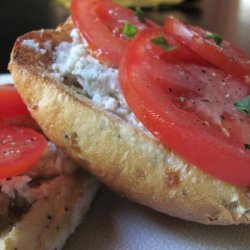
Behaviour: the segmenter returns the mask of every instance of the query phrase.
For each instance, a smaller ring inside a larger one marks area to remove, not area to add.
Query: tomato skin
[[[144,29],[147,27],[158,26],[151,21],[147,20],[145,24],[140,22],[133,12],[132,10],[128,9],[117,4],[109,0],[73,0],[71,4],[71,12],[73,20],[76,25],[83,36],[89,43],[91,49],[97,52],[98,55],[101,50],[101,55],[99,55],[99,58],[103,59],[110,64],[115,66],[119,65],[122,55],[129,43],[129,40],[125,39],[122,34],[122,30],[124,25],[126,21],[136,26],[139,30]]]
[[[43,135],[38,133],[32,129],[21,127],[7,126],[0,128],[0,179],[6,178],[14,176],[21,174],[31,168],[39,159],[47,146],[47,142]]]
[[[42,131],[41,130],[36,122],[31,116],[27,108],[13,84],[2,84],[4,85],[0,85],[0,127],[4,127],[8,125],[21,126],[32,128],[38,131]]]
[[[129,46],[124,55],[119,68],[119,75],[120,85],[124,96],[129,106],[137,117],[151,133],[163,143],[189,162],[210,174],[225,181],[240,185],[250,186],[250,151],[244,150],[243,146],[244,140],[250,141],[249,130],[250,119],[246,117],[237,111],[231,115],[232,121],[228,119],[227,123],[231,122],[230,127],[236,126],[231,137],[227,137],[218,125],[207,112],[209,106],[206,106],[200,113],[199,106],[194,106],[190,100],[189,105],[183,106],[179,98],[183,96],[188,99],[190,95],[195,101],[199,100],[201,105],[199,88],[210,83],[209,78],[204,79],[203,73],[199,69],[203,69],[204,65],[201,67],[196,61],[193,65],[185,62],[175,62],[171,55],[167,56],[162,59],[163,50],[150,42],[152,38],[158,37],[161,32],[169,42],[171,40],[165,30],[152,30],[143,31],[135,37]],[[241,95],[245,95],[249,91],[249,87],[228,75],[223,71],[208,64],[205,69],[211,72],[211,77],[215,71],[218,79],[223,79],[227,76],[229,78],[226,85],[230,90],[230,82],[234,83],[236,87],[240,86],[242,89]],[[229,106],[224,99],[220,106],[226,110],[234,110],[231,100]],[[217,101],[224,96],[224,92],[217,90],[213,98]],[[243,117],[247,127],[245,127],[238,121]],[[219,82],[215,81],[210,92],[214,89]],[[234,87],[230,93],[235,94]],[[212,111],[217,104],[211,106]],[[223,88],[224,82],[219,85]],[[220,113],[218,113],[216,117],[220,117]],[[185,46],[180,49],[186,50]],[[241,131],[240,136],[237,130]],[[220,120],[219,124],[224,122]]]
[[[20,115],[28,115],[29,113],[26,106],[22,100],[20,96],[15,88],[13,84],[6,84],[0,86],[0,118],[7,118]]]
[[[228,73],[233,75],[248,83],[250,82],[250,58],[243,52],[227,41],[223,40],[221,46],[216,45],[214,41],[210,39],[205,39],[205,36],[209,33],[201,28],[197,27],[191,27],[184,24],[172,17],[170,17],[165,20],[164,27],[168,33],[174,37],[178,42],[187,46],[206,60],[220,68],[224,70]]]

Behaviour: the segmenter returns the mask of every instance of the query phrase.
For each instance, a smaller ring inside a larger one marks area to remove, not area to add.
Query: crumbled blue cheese
[[[52,64],[53,74],[58,75],[58,74],[62,77],[68,76],[75,77],[85,92],[86,96],[90,98],[95,105],[113,113],[124,119],[134,126],[149,133],[140,122],[136,119],[134,115],[128,107],[119,87],[118,76],[118,70],[110,67],[100,62],[92,56],[90,51],[89,51],[87,42],[83,39],[80,36],[77,29],[73,29],[71,32],[72,42],[61,42],[56,48],[54,52],[54,63]]]

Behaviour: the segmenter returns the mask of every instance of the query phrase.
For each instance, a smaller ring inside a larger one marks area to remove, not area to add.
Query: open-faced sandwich
[[[137,6],[144,7],[156,7],[160,5],[178,4],[179,4],[184,1],[182,0],[135,0],[114,0],[114,2],[118,3],[124,6],[135,7],[139,7]],[[66,9],[70,8],[70,6],[71,0],[56,0],[56,2]]]
[[[41,30],[28,33],[17,39],[12,52],[9,68],[15,81],[16,86],[32,115],[49,139],[62,148],[75,160],[109,187],[132,200],[169,215],[206,224],[229,224],[250,223],[250,217],[250,130],[250,60],[244,53],[218,35],[193,26],[188,26],[171,17],[167,18],[163,28],[146,18],[139,8],[134,12],[107,0],[73,0],[71,8],[72,17],[55,30]]]
[[[37,125],[32,119],[13,85],[1,85],[0,88],[0,200],[0,250],[58,250],[62,248],[70,234],[72,234],[76,228],[80,223],[82,218],[86,213],[97,190],[98,184],[96,180],[81,169],[60,150],[52,143],[47,141],[45,137],[34,129],[37,129]]]

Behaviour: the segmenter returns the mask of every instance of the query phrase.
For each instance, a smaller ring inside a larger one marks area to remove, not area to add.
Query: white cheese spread
[[[8,196],[13,199],[15,199],[16,195],[23,197],[32,202],[33,199],[30,195],[28,191],[29,187],[28,188],[28,184],[31,180],[31,178],[25,175],[23,176],[17,176],[10,178],[0,180],[1,190],[1,192],[6,194]]]
[[[22,41],[22,45],[30,48],[36,51],[36,53],[41,54],[45,54],[46,52],[46,50],[42,48],[41,49],[38,42],[37,42],[33,39],[27,39]]]
[[[72,42],[61,42],[56,48],[54,52],[54,63],[52,64],[53,74],[62,77],[68,76],[75,77],[85,92],[86,96],[90,98],[95,105],[113,113],[130,123],[131,125],[136,127],[149,134],[149,133],[140,122],[136,119],[134,115],[128,107],[119,87],[118,76],[118,70],[110,67],[100,62],[92,56],[88,48],[87,42],[80,37],[77,29],[73,29],[70,34],[72,38]]]
[[[67,160],[70,161],[66,156],[66,155],[61,152],[53,143],[49,142],[47,147],[42,156],[36,164],[28,171],[22,175],[0,180],[1,192],[5,194],[11,198],[15,200],[16,196],[26,198],[30,203],[34,202],[39,194],[34,190],[32,190],[29,186],[30,181],[35,177],[42,177],[47,179],[58,175],[61,173],[65,173],[71,172],[67,169],[65,169],[66,165],[69,168],[75,169],[75,165],[68,164]]]

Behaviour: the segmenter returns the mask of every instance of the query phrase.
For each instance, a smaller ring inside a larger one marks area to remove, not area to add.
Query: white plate
[[[5,83],[9,83],[13,82],[13,81],[10,74],[0,74],[0,84]]]
[[[161,214],[150,209],[133,203],[127,200],[122,198],[105,188],[102,188],[95,199],[89,212],[84,222],[69,240],[64,249],[65,250],[166,250],[219,250],[223,249],[228,250],[243,250],[250,249],[250,238],[249,236],[250,226],[206,226],[195,223],[188,222]]]
[[[103,187],[98,194],[92,205],[90,210],[82,224],[77,230],[69,239],[63,250],[166,250],[219,250],[223,249],[228,250],[243,250],[250,249],[250,235],[249,237],[250,226],[206,226],[180,220],[156,212],[148,208],[138,205],[120,197],[109,190]],[[0,75],[0,84],[4,82],[11,82],[10,75]]]

